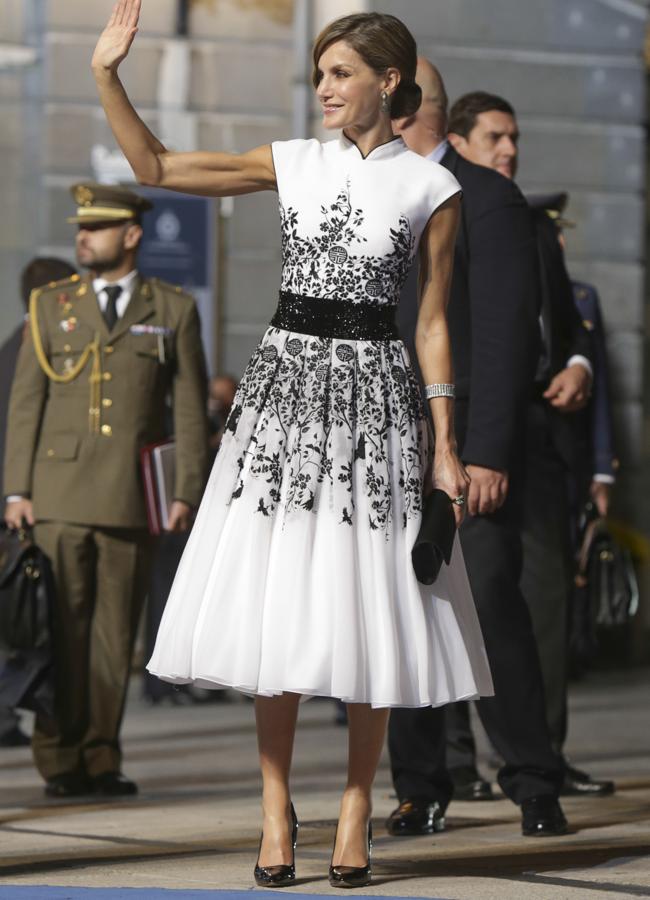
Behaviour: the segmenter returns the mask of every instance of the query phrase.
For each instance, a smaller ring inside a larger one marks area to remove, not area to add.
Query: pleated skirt
[[[493,694],[489,667],[458,538],[450,561],[431,588],[418,584],[412,568],[411,551],[421,520],[423,483],[430,455],[430,439],[419,390],[402,341],[354,341],[316,337],[269,327],[254,354],[242,379],[198,514],[163,615],[149,671],[166,681],[209,688],[231,687],[254,695],[271,696],[289,692],[368,703],[375,707],[424,707]]]

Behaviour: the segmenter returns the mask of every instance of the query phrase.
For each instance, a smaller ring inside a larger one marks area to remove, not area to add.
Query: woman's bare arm
[[[141,0],[118,0],[106,27],[99,39],[93,56],[92,67],[102,104],[115,137],[140,183],[209,196],[226,196],[276,189],[276,182],[271,149],[269,144],[242,154],[213,153],[209,152],[177,153],[168,151],[137,114],[117,74],[118,67],[128,54],[138,29]]]
[[[445,384],[454,382],[452,359],[446,312],[452,273],[455,242],[460,210],[460,195],[455,195],[438,208],[431,218],[420,243],[419,294],[419,311],[415,336],[415,342],[419,365],[426,384],[440,383]],[[435,435],[435,450],[433,474],[434,486],[446,490],[452,499],[460,494],[466,494],[468,479],[456,455],[456,443],[453,421],[453,399],[439,396],[429,401],[433,420]],[[455,506],[456,517],[460,521],[462,510]]]

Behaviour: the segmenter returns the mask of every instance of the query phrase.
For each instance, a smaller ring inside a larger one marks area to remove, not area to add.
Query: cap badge
[[[75,190],[74,199],[78,205],[87,207],[91,206],[95,198],[92,190],[84,185],[80,185]]]

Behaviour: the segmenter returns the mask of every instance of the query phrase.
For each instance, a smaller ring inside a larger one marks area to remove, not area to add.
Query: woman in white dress
[[[334,141],[298,140],[274,143],[242,154],[168,152],[137,116],[116,73],[136,34],[141,0],[119,0],[97,45],[92,65],[108,121],[140,183],[216,197],[276,189],[279,195],[284,264],[278,310],[244,374],[206,491],[161,624],[149,670],[166,680],[215,688],[229,686],[254,694],[263,788],[263,829],[255,876],[258,885],[278,886],[293,883],[297,824],[290,797],[289,774],[299,697],[324,694],[349,703],[349,765],[330,871],[333,886],[354,887],[369,883],[371,792],[390,707],[437,705],[492,692],[489,670],[458,541],[432,590],[418,584],[411,566],[411,550],[421,519],[423,492],[436,485],[455,499],[458,523],[468,479],[456,453],[449,385],[454,381],[445,313],[460,199],[458,182],[445,169],[414,154],[392,132],[391,119],[410,115],[419,107],[415,41],[400,20],[381,14],[358,14],[335,21],[320,34],[314,48],[314,81],[326,128],[342,132]],[[419,248],[421,306],[417,329],[417,352],[424,378],[444,394],[429,401],[436,435],[433,453],[419,391],[393,319],[404,277]]]

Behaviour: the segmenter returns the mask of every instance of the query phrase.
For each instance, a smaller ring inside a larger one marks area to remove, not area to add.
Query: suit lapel
[[[456,171],[458,167],[459,155],[450,144],[445,152],[445,153],[440,161],[440,164],[456,175]]]
[[[95,335],[98,333],[103,337],[108,337],[108,330],[100,309],[98,300],[92,285],[92,280],[90,276],[86,274],[77,285],[74,293],[76,300],[74,307],[75,313],[82,318],[90,327]]]
[[[124,314],[117,322],[110,333],[110,339],[115,340],[119,338],[129,331],[130,327],[144,320],[152,315],[155,311],[152,293],[150,285],[140,277],[138,277],[132,296]]]

